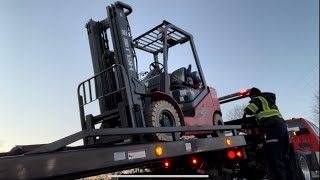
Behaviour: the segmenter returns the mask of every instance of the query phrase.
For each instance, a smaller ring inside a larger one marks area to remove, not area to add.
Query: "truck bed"
[[[181,139],[170,142],[147,142],[138,144],[116,145],[103,147],[79,147],[73,150],[62,150],[66,146],[70,139],[74,140],[78,140],[88,135],[93,135],[98,133],[106,135],[139,134],[162,132],[172,133],[193,131],[206,130],[230,130],[234,131],[241,130],[241,126],[231,125],[226,125],[222,126],[190,127],[147,128],[125,128],[111,129],[95,130],[95,133],[81,132],[75,134],[52,143],[42,146],[35,150],[20,155],[6,156],[0,157],[0,179],[25,179],[60,178],[75,178],[123,170],[155,163],[167,158],[176,157],[206,152],[211,152],[225,150],[231,148],[245,146],[252,143],[252,137],[258,135],[250,135],[242,136],[237,135],[228,137],[211,137],[200,139],[193,139],[185,140]],[[155,147],[160,145],[163,149],[163,154],[159,158],[155,153]],[[230,139],[232,143],[228,146],[226,143],[226,138]]]

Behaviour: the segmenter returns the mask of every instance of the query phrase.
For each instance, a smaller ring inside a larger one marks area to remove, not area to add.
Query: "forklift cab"
[[[143,78],[140,78],[146,88],[147,93],[158,91],[165,93],[173,97],[177,102],[183,111],[186,111],[195,107],[197,98],[207,88],[203,76],[202,71],[193,40],[192,35],[186,32],[166,21],[163,21],[163,23],[155,27],[149,31],[134,39],[133,43],[136,49],[141,50],[153,56],[153,61],[149,65],[149,70]],[[184,64],[184,67],[181,67],[181,61],[179,64],[173,64],[179,67],[175,67],[169,66],[168,60],[170,59],[170,62],[175,62],[171,55],[175,55],[175,50],[174,46],[183,44],[189,42],[191,48],[190,53],[192,51],[191,58],[193,66],[190,64]],[[170,58],[168,58],[169,50],[170,52]],[[142,63],[141,59],[138,63]],[[199,99],[203,97],[202,95]]]

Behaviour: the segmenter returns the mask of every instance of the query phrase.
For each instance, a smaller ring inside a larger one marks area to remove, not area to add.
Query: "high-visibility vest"
[[[270,108],[268,103],[266,99],[264,97],[260,96],[254,98],[258,98],[262,103],[262,110],[258,113],[256,112],[260,109],[253,103],[251,103],[246,107],[249,109],[253,112],[257,119],[260,120],[263,118],[271,117],[273,116],[277,116],[281,118],[283,117],[277,108]]]

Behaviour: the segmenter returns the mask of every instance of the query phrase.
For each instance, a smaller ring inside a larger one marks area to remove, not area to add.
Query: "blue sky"
[[[254,86],[259,88],[263,91],[271,91],[277,94],[277,103],[285,118],[298,117],[314,118],[311,109],[314,99],[314,92],[318,93],[319,81],[319,0],[304,1],[300,0],[232,0],[228,1],[220,0],[185,1],[181,0],[172,0],[154,1],[142,0],[138,1],[126,0],[124,2],[133,6],[133,13],[128,17],[130,22],[133,36],[137,36],[166,20],[193,34],[201,64],[208,84],[216,88],[220,96]],[[94,20],[103,20],[106,16],[105,7],[115,1],[98,0],[94,1],[48,1],[33,0],[27,1],[4,0],[0,2],[0,22],[2,23],[0,31],[0,123],[0,151],[6,151],[15,145],[22,144],[29,144],[48,143],[81,130],[76,92],[77,85],[84,80],[93,75],[90,51],[85,25],[90,18]],[[177,54],[170,63],[178,67],[180,63]],[[223,112],[230,110],[234,104],[222,105]],[[249,100],[242,100],[236,103],[244,104]],[[137,58],[141,65],[145,60]]]

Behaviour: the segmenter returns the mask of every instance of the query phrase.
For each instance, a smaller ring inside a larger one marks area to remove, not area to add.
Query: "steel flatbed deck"
[[[237,130],[241,130],[241,126],[237,125],[226,125],[222,126],[190,127],[143,128],[129,128],[107,129],[82,131],[39,148],[21,155],[9,156],[0,157],[0,179],[59,179],[63,178],[68,179],[93,175],[117,171],[150,164],[169,158],[214,151],[224,150],[235,147],[245,146],[255,142],[251,142],[251,137],[257,135],[245,136],[241,135],[222,137],[216,137],[199,139],[179,140],[168,142],[148,142],[137,144],[114,145],[105,147],[90,147],[71,150],[62,150],[67,145],[85,137],[107,135],[124,135],[143,134],[161,132],[171,133],[177,135],[177,132],[224,130],[232,130],[235,134]],[[163,150],[163,154],[158,157],[155,153],[156,146],[161,146]],[[232,143],[228,146],[226,143],[226,138],[230,139]]]

